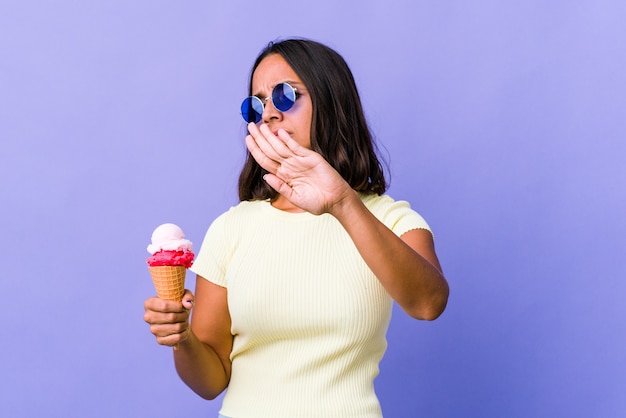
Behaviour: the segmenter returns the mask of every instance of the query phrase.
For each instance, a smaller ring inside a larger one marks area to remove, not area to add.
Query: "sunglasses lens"
[[[281,83],[276,86],[273,90],[272,95],[272,100],[274,107],[278,110],[282,112],[289,110],[295,102],[296,98],[296,93],[294,88],[290,85],[286,83]]]
[[[241,114],[244,120],[249,123],[251,122],[258,123],[262,118],[263,108],[264,110],[263,102],[259,98],[254,96],[250,96],[245,99],[242,103],[241,108]]]

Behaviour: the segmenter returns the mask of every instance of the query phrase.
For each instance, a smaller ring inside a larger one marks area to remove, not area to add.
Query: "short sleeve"
[[[432,230],[426,221],[420,214],[413,210],[408,202],[400,200],[396,201],[386,195],[381,196],[370,196],[363,198],[365,204],[375,216],[398,236],[400,236],[411,230],[418,229],[423,229],[428,230],[432,235]]]
[[[226,228],[226,214],[223,214],[215,219],[209,228],[206,233],[199,252],[190,270],[207,280],[222,287],[227,287],[226,280],[226,272],[228,263],[231,257],[232,252],[231,247],[228,243]]]

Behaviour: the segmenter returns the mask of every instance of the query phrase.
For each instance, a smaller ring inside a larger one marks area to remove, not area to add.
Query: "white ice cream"
[[[192,251],[192,245],[191,241],[187,240],[183,231],[179,226],[171,223],[166,223],[157,227],[153,232],[151,238],[151,244],[147,246],[147,250],[150,254],[154,254],[159,251]]]

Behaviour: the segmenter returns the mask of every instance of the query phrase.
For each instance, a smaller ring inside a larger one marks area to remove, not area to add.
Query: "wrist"
[[[344,224],[348,220],[358,207],[363,205],[363,204],[359,195],[355,190],[351,188],[347,188],[347,190],[342,194],[340,198],[335,201],[329,211],[329,213],[339,220],[340,223]]]

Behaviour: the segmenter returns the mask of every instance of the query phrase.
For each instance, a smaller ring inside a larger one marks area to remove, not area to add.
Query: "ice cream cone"
[[[148,267],[152,277],[153,283],[156,289],[158,297],[163,299],[175,301],[181,301],[184,293],[184,285],[186,273],[186,268],[183,266],[150,266]]]

